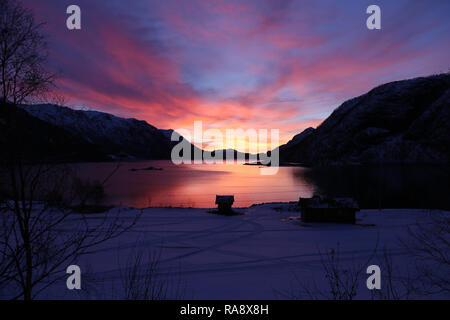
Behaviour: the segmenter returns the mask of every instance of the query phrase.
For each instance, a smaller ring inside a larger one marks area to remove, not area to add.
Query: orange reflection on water
[[[130,206],[141,208],[152,206],[165,206],[210,208],[215,207],[215,196],[219,194],[229,194],[235,196],[235,207],[245,207],[257,203],[287,201],[296,201],[300,196],[309,197],[314,193],[314,186],[303,178],[302,172],[309,169],[297,167],[280,167],[276,175],[261,175],[259,166],[250,166],[237,163],[229,164],[185,164],[176,166],[170,161],[144,161],[123,163],[120,168],[105,185],[106,198],[105,202],[109,204]],[[109,163],[85,163],[78,165],[80,175],[85,178],[103,180],[114,168],[117,164]],[[164,169],[162,170],[148,170],[130,171],[130,169],[142,169],[150,166]]]

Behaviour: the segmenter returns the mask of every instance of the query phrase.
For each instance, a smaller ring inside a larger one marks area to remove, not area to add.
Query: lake
[[[303,167],[280,167],[277,175],[260,175],[260,167],[240,164],[209,164],[175,165],[170,161],[141,161],[120,163],[120,167],[105,183],[106,198],[102,201],[106,204],[130,206],[141,208],[153,206],[167,206],[205,208],[215,207],[215,196],[219,194],[231,194],[235,196],[235,207],[245,207],[259,203],[296,201],[301,197],[311,197],[314,193],[330,196],[353,196],[363,208],[450,208],[450,198],[449,167],[423,166],[372,166],[307,168]],[[82,178],[102,181],[111,174],[117,166],[117,163],[83,163],[75,165]],[[150,166],[163,169],[161,170],[145,170],[131,171],[131,169],[142,169]]]

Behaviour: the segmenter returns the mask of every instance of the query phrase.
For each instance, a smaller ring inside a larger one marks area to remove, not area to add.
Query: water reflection
[[[172,206],[208,208],[215,207],[215,195],[220,194],[235,194],[235,207],[243,207],[258,203],[280,201],[296,201],[300,196],[309,197],[314,193],[314,185],[298,178],[308,168],[289,167],[281,168],[276,175],[260,175],[260,170],[258,166],[245,166],[241,164],[185,165],[176,166],[171,161],[147,161],[143,162],[122,163],[120,168],[108,181],[105,186],[105,191],[107,195],[105,202],[110,204],[131,206],[141,208],[151,206]],[[110,163],[85,163],[76,165],[82,178],[102,180],[115,168],[116,164]],[[145,168],[150,166],[162,168],[164,170],[147,170],[129,171],[134,168]]]
[[[264,202],[295,201],[300,197],[311,197],[314,193],[331,196],[351,196],[357,199],[362,208],[388,208],[403,207],[426,208],[450,208],[449,168],[413,166],[320,168],[281,167],[276,175],[262,176],[257,166],[245,166],[241,164],[205,165],[183,165],[177,166],[168,161],[147,161],[139,162],[122,163],[119,169],[108,181],[105,186],[106,198],[104,203],[142,208],[150,206],[171,206],[213,208],[216,194],[235,194],[235,207],[242,207]],[[85,178],[102,180],[110,174],[117,164],[111,163],[85,163],[76,165],[81,176]],[[129,171],[134,168],[146,168],[150,166],[162,168],[163,170],[147,170]]]
[[[356,199],[362,208],[421,208],[450,209],[450,166],[427,166],[411,165],[403,166],[397,165],[395,166],[357,166],[351,167],[317,168],[301,173],[297,178],[302,181],[306,181],[315,186],[315,193],[333,197],[342,196],[350,196]]]

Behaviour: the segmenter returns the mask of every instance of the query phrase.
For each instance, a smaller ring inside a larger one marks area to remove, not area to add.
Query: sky
[[[376,86],[391,81],[450,71],[450,1],[427,0],[397,1],[259,0],[183,0],[128,1],[108,0],[22,0],[23,5],[33,10],[36,20],[45,22],[49,53],[49,68],[58,73],[58,92],[65,97],[69,106],[100,110],[120,116],[141,119],[161,129],[192,129],[194,121],[202,120],[204,128],[280,129],[280,144],[310,126],[316,127],[337,107],[346,100],[365,93]],[[67,30],[66,25],[66,7],[76,3],[81,9],[81,30]],[[381,30],[368,30],[366,26],[366,7],[376,3],[381,9]]]

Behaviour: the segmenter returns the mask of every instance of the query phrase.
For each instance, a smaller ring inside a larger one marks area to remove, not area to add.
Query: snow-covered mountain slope
[[[173,129],[158,129],[144,121],[131,118],[121,118],[108,113],[96,111],[75,110],[67,107],[63,107],[51,104],[40,104],[42,105],[21,106],[25,111],[32,116],[48,123],[64,129],[73,135],[82,138],[94,146],[101,152],[111,159],[124,158],[128,159],[132,158],[147,159],[170,159],[172,147],[179,141],[171,141]],[[195,146],[191,144],[191,155],[193,156],[200,150]],[[232,150],[235,159],[239,156],[248,157],[248,155]]]
[[[103,112],[93,111],[75,110],[67,107],[63,107],[50,104],[41,104],[43,105],[22,106],[29,114],[39,119],[65,129],[75,135],[82,136],[85,140],[94,145],[102,152],[112,157],[125,158],[166,159],[170,159],[171,142],[166,131],[160,130],[144,121],[129,118],[129,119],[122,118]]]
[[[313,165],[322,164],[383,163],[450,163],[450,73],[433,76],[393,82],[379,86],[365,94],[347,101],[339,107],[315,130],[308,129],[295,139],[280,148],[280,156],[282,161],[290,161],[301,162]]]
[[[0,156],[1,160],[12,159],[19,156],[21,160],[32,161],[65,162],[92,161],[104,161],[112,159],[99,150],[97,146],[89,142],[78,134],[74,134],[61,126],[57,126],[33,116],[25,111],[10,104],[2,104],[0,107],[0,151]]]

